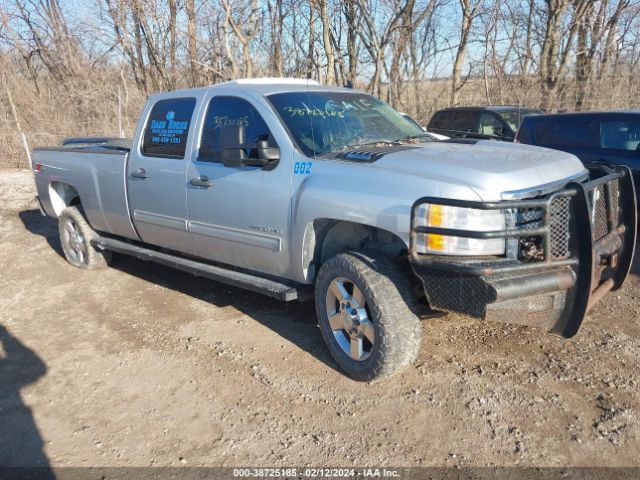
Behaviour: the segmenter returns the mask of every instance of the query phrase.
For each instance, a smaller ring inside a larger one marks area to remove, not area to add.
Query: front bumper
[[[427,203],[484,209],[502,209],[514,212],[514,218],[525,219],[503,231],[488,232],[466,231],[411,225],[410,261],[414,272],[421,280],[429,303],[434,308],[464,313],[472,317],[540,327],[565,337],[570,337],[576,334],[588,310],[609,291],[620,288],[629,272],[635,247],[637,227],[635,190],[630,170],[626,167],[609,168],[600,166],[592,166],[589,181],[569,183],[564,189],[533,199],[492,202],[472,202],[427,197],[419,199],[412,208],[412,220],[419,205]],[[416,253],[416,234],[430,233],[475,238],[505,238],[511,248],[504,257],[456,257]],[[530,255],[532,244],[535,249],[535,259]],[[537,214],[536,221],[525,221]]]

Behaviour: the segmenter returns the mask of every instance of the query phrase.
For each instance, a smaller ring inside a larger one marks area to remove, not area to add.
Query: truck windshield
[[[311,91],[274,94],[267,96],[286,126],[294,141],[306,156],[313,157],[327,153],[379,143],[416,140],[427,142],[432,141],[422,129],[380,100],[368,94],[353,92],[326,92]]]

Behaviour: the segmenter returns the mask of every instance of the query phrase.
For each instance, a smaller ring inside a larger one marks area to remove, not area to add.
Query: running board
[[[91,241],[94,247],[136,257],[141,260],[159,263],[183,271],[190,273],[198,277],[203,277],[230,285],[260,293],[284,301],[290,301],[298,299],[298,290],[289,285],[251,274],[240,272],[190,259],[158,251],[112,238],[99,237]]]

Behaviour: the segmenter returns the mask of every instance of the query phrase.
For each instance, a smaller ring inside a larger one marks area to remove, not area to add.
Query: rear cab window
[[[153,107],[148,117],[143,136],[142,155],[152,157],[183,159],[185,154],[187,140],[196,103],[195,98],[177,98],[158,101]]]

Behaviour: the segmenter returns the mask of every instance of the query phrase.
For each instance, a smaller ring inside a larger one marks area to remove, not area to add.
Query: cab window
[[[634,151],[640,151],[640,120],[603,120],[601,123],[601,148],[608,149]]]
[[[147,121],[143,135],[142,152],[144,156],[182,159],[184,158],[189,131],[196,102],[195,98],[181,98],[177,99],[160,100],[153,107]]]
[[[467,111],[461,110],[455,112],[453,117],[450,121],[451,123],[444,127],[447,129],[464,132],[472,132],[477,130],[478,121],[478,117],[476,112],[472,111]]]
[[[479,134],[493,136],[500,136],[504,135],[503,126],[499,120],[494,116],[487,113],[483,113],[480,117],[478,131]]]
[[[277,147],[269,129],[262,117],[250,103],[240,98],[227,96],[218,96],[212,98],[209,103],[204,121],[198,157],[198,161],[220,162],[222,153],[221,133],[224,126],[241,125],[245,130],[245,138],[248,143],[267,139],[269,147]]]
[[[581,148],[590,147],[595,147],[598,138],[596,121],[588,119],[571,118],[571,120],[550,119],[542,121],[536,122],[535,129],[535,135],[538,145],[545,146],[570,147],[577,147]]]

